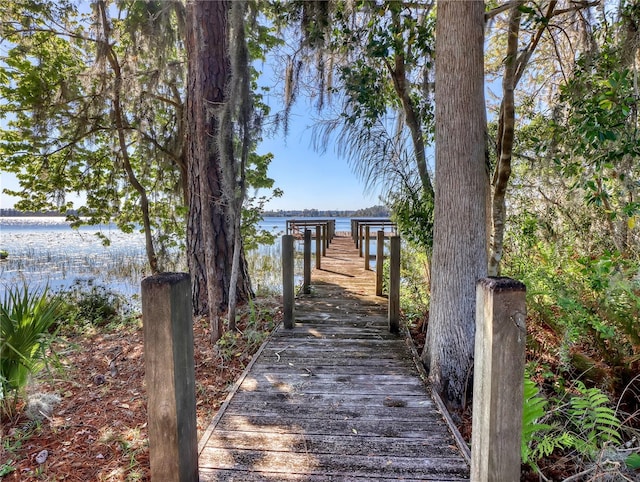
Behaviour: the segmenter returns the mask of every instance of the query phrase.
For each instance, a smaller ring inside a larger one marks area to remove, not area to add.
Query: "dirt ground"
[[[143,346],[141,322],[133,326],[113,332],[64,336],[51,347],[55,356],[48,372],[41,373],[39,382],[30,391],[58,395],[60,400],[41,422],[34,423],[23,414],[4,422],[0,432],[3,441],[0,450],[0,479],[7,482],[40,480],[55,481],[149,481],[149,464]],[[207,323],[203,320],[194,322],[197,420],[199,435],[205,430],[259,344],[248,346],[240,337],[224,356],[214,353],[211,347]],[[273,326],[280,314],[274,304],[271,309],[267,328]]]

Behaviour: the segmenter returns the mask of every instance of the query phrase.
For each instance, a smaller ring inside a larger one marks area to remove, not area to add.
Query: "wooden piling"
[[[323,239],[322,232],[322,226],[316,224],[315,231],[316,242],[315,245],[315,258],[316,262],[315,266],[317,270],[321,268],[321,260],[323,247],[322,244]]]
[[[388,310],[389,331],[393,333],[399,333],[400,305],[400,236],[390,236],[390,264],[389,287]]]
[[[364,267],[365,270],[370,270],[370,226],[365,226],[364,256],[365,260]]]
[[[192,317],[191,284],[189,275],[185,273],[166,273],[144,278],[141,286],[144,341],[145,375],[146,389],[148,398],[147,409],[150,467],[152,480],[172,482],[198,482],[198,459]]]
[[[321,227],[323,240],[326,240],[328,236],[327,226],[323,224]],[[328,242],[323,241],[322,246],[322,256],[326,256],[326,251],[328,246]]]
[[[526,340],[526,288],[521,282],[507,278],[486,278],[478,281],[476,293],[476,324],[474,368],[471,481],[479,482],[520,480],[524,369]]]
[[[283,323],[285,328],[292,329],[294,325],[294,305],[295,301],[294,286],[294,239],[293,235],[282,235],[282,272],[283,294]]]
[[[310,294],[311,274],[311,230],[305,228],[304,235],[304,242],[303,259],[304,263],[303,274],[303,290],[302,290],[304,294]]]
[[[378,230],[376,236],[376,296],[383,296],[384,262],[384,231]]]

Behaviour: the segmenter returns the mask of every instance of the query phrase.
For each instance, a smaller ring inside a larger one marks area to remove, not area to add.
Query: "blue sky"
[[[314,152],[312,145],[312,129],[313,119],[302,115],[303,108],[294,110],[290,123],[290,130],[286,139],[282,134],[263,140],[258,149],[259,154],[274,153],[274,158],[269,169],[269,175],[284,192],[283,196],[270,202],[266,209],[308,209],[315,208],[329,210],[339,210],[358,209],[380,204],[378,193],[365,193],[363,184],[352,172],[345,159],[341,159],[336,156],[334,147],[329,145],[324,154]]]

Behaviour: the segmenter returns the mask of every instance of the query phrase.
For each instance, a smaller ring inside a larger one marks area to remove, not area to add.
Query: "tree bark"
[[[510,12],[508,28],[507,51],[505,62],[505,69],[503,77],[503,98],[501,103],[497,139],[497,164],[494,175],[493,184],[492,213],[492,230],[488,272],[489,276],[498,276],[500,264],[502,257],[504,241],[504,231],[506,216],[506,192],[511,174],[511,165],[513,148],[515,121],[515,106],[514,93],[516,82],[516,75],[519,31],[522,12],[516,6]]]
[[[216,341],[223,333],[222,315],[228,303],[233,253],[233,237],[229,231],[228,215],[223,186],[224,179],[221,170],[221,157],[219,113],[227,100],[225,94],[231,75],[227,30],[230,1],[189,1],[187,5],[187,21],[188,25],[187,42],[188,73],[187,94],[187,152],[189,199],[189,210],[187,232],[187,254],[193,285],[193,302],[195,314],[209,314],[212,341]],[[250,294],[248,280],[243,277],[238,282],[238,300],[246,300]]]
[[[450,408],[464,407],[473,362],[475,323],[475,286],[478,279],[487,275],[486,233],[486,195],[489,182],[485,159],[485,142],[486,118],[484,99],[483,45],[484,39],[484,3],[480,1],[440,0],[437,5],[438,13],[436,29],[436,175],[434,237],[432,268],[431,310],[426,342],[422,357],[429,370],[429,377],[434,390],[440,394]]]

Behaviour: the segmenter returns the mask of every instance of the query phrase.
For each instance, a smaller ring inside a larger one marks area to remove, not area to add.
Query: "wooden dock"
[[[364,262],[349,237],[336,237],[322,260],[322,269],[313,271],[311,294],[299,296],[296,301],[295,326],[291,331],[280,326],[258,353],[201,439],[199,446],[200,481],[393,481],[457,481],[469,479],[469,468],[419,374],[403,335],[389,334],[387,323],[387,300],[375,296],[375,272],[364,270]]]

